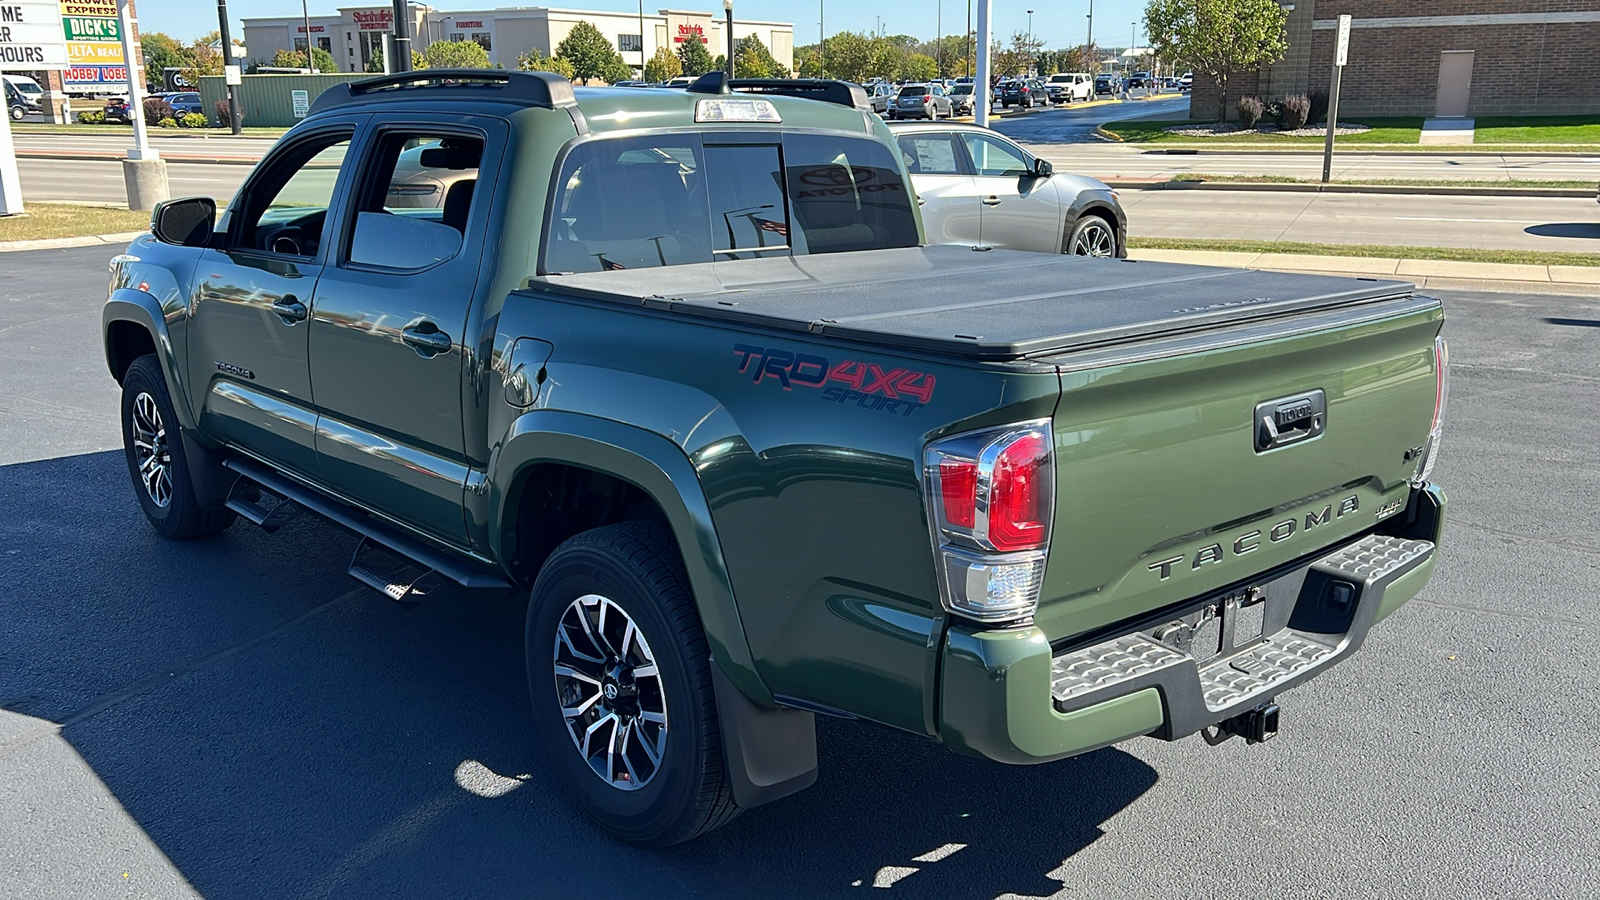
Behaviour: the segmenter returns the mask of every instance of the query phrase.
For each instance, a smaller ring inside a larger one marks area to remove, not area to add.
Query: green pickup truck
[[[103,331],[135,493],[154,528],[173,540],[215,535],[241,517],[269,531],[308,511],[355,533],[350,575],[406,606],[469,591],[529,596],[525,646],[533,715],[551,765],[583,808],[619,838],[658,846],[683,841],[816,780],[815,714],[858,718],[933,738],[957,752],[1018,765],[1058,760],[1135,737],[1266,740],[1278,732],[1277,696],[1356,652],[1371,626],[1421,590],[1433,571],[1446,500],[1427,479],[1437,453],[1447,374],[1440,305],[1403,283],[925,245],[916,199],[892,138],[858,87],[832,81],[740,82],[709,75],[687,90],[580,89],[545,73],[430,70],[332,87],[262,161],[221,215],[205,197],[170,201],[154,211],[151,232],[114,259]]]

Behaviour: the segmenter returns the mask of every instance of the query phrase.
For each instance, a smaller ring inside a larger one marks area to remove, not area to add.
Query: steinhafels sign
[[[393,11],[389,9],[368,9],[366,10],[355,10],[350,14],[358,29],[362,31],[393,31]]]
[[[697,40],[703,44],[711,43],[713,23],[709,15],[671,11],[665,11],[668,36],[674,45],[681,45],[692,40]]]
[[[697,24],[678,24],[677,33],[673,38],[675,43],[682,43],[691,40],[698,40],[702,43],[708,42],[704,32],[704,26]]]

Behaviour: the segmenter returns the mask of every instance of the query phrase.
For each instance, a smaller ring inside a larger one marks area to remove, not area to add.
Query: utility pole
[[[645,36],[643,6],[643,0],[640,0],[639,5],[638,22],[639,26],[640,56],[640,79],[644,81],[644,74],[646,63],[644,35]]]
[[[976,44],[982,47],[982,52],[976,52],[976,74],[974,80],[974,123],[980,127],[987,127],[992,96],[992,88],[990,84],[991,62],[990,56],[992,0],[979,0]]]
[[[735,76],[733,0],[722,0],[725,11],[726,27],[726,68],[727,76],[731,81]]]
[[[122,163],[129,208],[133,210],[150,210],[158,203],[170,198],[166,163],[149,143],[143,107],[142,69],[136,65],[132,24],[128,0],[119,0],[117,6],[122,48],[126,65],[130,116],[136,141]],[[228,41],[224,25],[223,38],[225,49]]]
[[[943,78],[942,55],[942,0],[937,0],[936,5],[936,77]]]
[[[964,63],[964,75],[972,77],[973,54],[972,45],[973,39],[972,16],[972,0],[967,0],[966,31],[964,43],[966,47]]]
[[[824,22],[825,4],[824,0],[819,0],[819,76],[826,79],[826,40]]]
[[[408,72],[412,70],[411,54],[412,50],[408,4],[407,0],[393,0],[394,61],[391,70],[396,73]]]
[[[312,33],[309,18],[307,0],[302,0],[303,28],[305,33],[306,47],[306,67],[308,72],[315,73],[316,71],[312,49]]]
[[[1088,26],[1086,42],[1088,47],[1092,50],[1094,46],[1092,35],[1093,17],[1093,0],[1089,0],[1089,4],[1087,17],[1088,21]],[[1098,70],[1098,59],[1095,66]]]
[[[235,135],[241,134],[242,126],[233,69],[235,65],[232,54],[229,21],[226,0],[218,0],[219,30],[224,66],[225,86],[229,110],[229,121],[231,133]],[[124,57],[131,61],[133,56]],[[307,34],[309,41],[309,30]]]

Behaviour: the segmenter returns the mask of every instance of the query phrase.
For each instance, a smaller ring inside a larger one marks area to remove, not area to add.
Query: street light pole
[[[1086,41],[1087,47],[1092,51],[1094,46],[1092,37],[1093,15],[1093,0],[1089,0],[1089,5],[1087,17],[1088,21],[1088,27]],[[1098,69],[1098,60],[1096,60],[1096,69]]]
[[[219,32],[222,49],[225,77],[225,86],[229,110],[229,122],[231,133],[235,135],[241,134],[242,125],[236,87],[226,82],[231,81],[226,76],[229,66],[234,65],[231,47],[231,40],[226,0],[218,0]],[[200,86],[195,85],[196,90]]]
[[[826,76],[826,40],[824,22],[825,4],[824,0],[819,0],[819,76],[825,78]]]
[[[733,79],[735,75],[734,38],[733,0],[724,0],[726,37],[726,72],[729,79]]]
[[[966,48],[964,63],[964,75],[972,77],[973,52],[972,47],[973,36],[972,21],[972,0],[967,0],[966,32],[964,44]]]
[[[1034,67],[1034,44],[1032,28],[1032,18],[1034,10],[1028,8],[1027,12],[1028,18],[1028,28],[1027,32],[1028,38],[1028,67],[1031,71]]]
[[[942,0],[937,0],[936,5],[936,74],[938,78],[943,78],[942,57]]]
[[[390,68],[395,74],[412,71],[411,55],[412,51],[412,40],[410,32],[409,12],[407,0],[393,0],[394,61]]]
[[[640,0],[638,16],[640,49],[639,47],[641,65],[640,72],[640,79],[643,80],[646,63],[644,35],[645,35],[643,9],[643,0]]]

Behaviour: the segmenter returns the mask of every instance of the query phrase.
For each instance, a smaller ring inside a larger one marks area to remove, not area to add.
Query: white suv
[[[1088,73],[1057,73],[1050,76],[1046,84],[1046,89],[1050,102],[1055,103],[1085,101],[1092,100],[1094,93],[1093,76]]]

